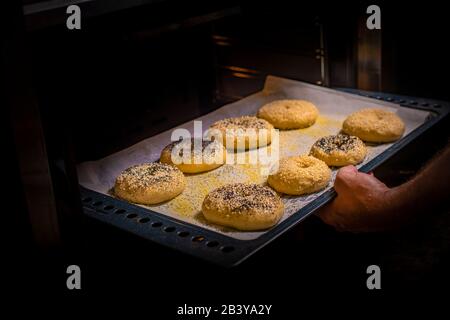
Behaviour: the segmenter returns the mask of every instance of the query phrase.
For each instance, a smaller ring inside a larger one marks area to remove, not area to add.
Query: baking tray
[[[251,233],[217,229],[198,221],[191,220],[175,215],[169,215],[160,207],[151,208],[127,203],[111,196],[106,190],[105,184],[100,181],[103,175],[110,179],[124,168],[117,168],[105,159],[94,162],[81,164],[78,169],[80,178],[82,198],[85,214],[153,241],[224,266],[236,265],[314,212],[318,208],[333,198],[335,194],[332,188],[305,198],[293,197],[284,200],[297,204],[298,209],[285,216],[279,224],[267,231]],[[373,149],[378,152],[359,167],[360,171],[367,172],[375,168],[426,130],[442,119],[449,111],[448,103],[438,101],[395,96],[379,93],[371,93],[346,89],[349,93],[311,85],[296,81],[269,76],[262,91],[235,103],[225,106],[202,118],[210,122],[228,116],[234,116],[253,113],[261,104],[271,100],[289,97],[294,98],[306,98],[318,104],[319,109],[328,104],[327,113],[340,113],[339,102],[341,98],[342,109],[351,108],[347,105],[359,105],[355,108],[370,106],[378,106],[400,110],[404,117],[410,117],[406,123],[408,132],[402,139],[392,144],[381,146],[382,150]],[[125,167],[130,166],[130,161],[138,163],[143,162],[136,154],[159,154],[160,149],[166,144],[167,135],[161,134],[152,138],[158,142],[158,147],[145,141],[109,158],[116,164],[119,158]],[[346,110],[345,114],[340,114],[342,119],[350,110]],[[179,127],[189,127],[188,123]],[[334,100],[338,106],[334,108]],[[319,96],[321,101],[315,101]]]

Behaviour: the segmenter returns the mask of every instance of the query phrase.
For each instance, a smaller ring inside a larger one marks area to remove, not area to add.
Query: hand
[[[347,166],[342,168],[338,171],[334,185],[337,195],[333,202],[320,210],[319,215],[322,221],[334,227],[339,231],[348,231],[356,233],[360,232],[381,231],[390,229],[398,224],[399,218],[399,214],[394,207],[396,202],[393,189],[389,188],[371,174],[361,173],[353,166]]]

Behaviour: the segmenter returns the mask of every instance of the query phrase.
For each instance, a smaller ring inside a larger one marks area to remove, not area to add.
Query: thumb
[[[351,165],[342,168],[338,170],[334,184],[335,189],[338,194],[344,191],[349,188],[349,187],[352,183],[357,177],[358,173],[358,171],[355,166]]]

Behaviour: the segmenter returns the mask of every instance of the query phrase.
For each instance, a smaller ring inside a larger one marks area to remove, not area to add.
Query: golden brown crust
[[[274,128],[268,121],[252,116],[243,116],[241,117],[229,118],[218,121],[210,126],[210,133],[214,135],[214,131],[218,130],[222,137],[224,146],[228,149],[235,149],[240,150],[261,147],[271,144],[271,133]],[[261,139],[259,133],[266,132],[267,134],[266,139]],[[226,144],[228,140],[230,143]]]
[[[310,155],[315,157],[323,161],[330,166],[336,166],[355,165],[363,161],[367,153],[366,147],[362,140],[355,136],[351,136],[343,134],[339,134],[337,135],[325,136],[316,141],[312,147],[310,153]]]
[[[226,185],[218,188],[209,193],[203,202],[202,209],[204,217],[210,222],[242,230],[257,230],[266,229],[276,224],[282,216],[284,211],[284,206],[282,201],[278,195],[270,188],[255,184],[234,183]]]
[[[275,128],[282,129],[296,129],[309,127],[315,123],[319,113],[315,105],[310,102],[302,100],[285,99],[287,100],[279,100],[268,103],[259,109],[258,113],[258,117],[266,120],[272,124]]]
[[[386,110],[373,108],[365,108],[367,109],[362,109],[353,113],[347,117],[343,124],[343,131],[348,134],[356,136],[364,141],[380,143],[385,142],[391,142],[399,139],[403,134],[405,130],[405,126],[402,120],[394,113]]]
[[[291,195],[299,195],[316,192],[326,187],[331,178],[331,171],[327,165],[323,161],[311,156],[296,156],[280,159],[278,171],[274,174],[269,175],[268,180],[268,184],[277,191],[280,192]]]
[[[116,180],[114,190],[116,196],[128,201],[141,204],[154,204],[169,200],[177,196],[184,190],[186,183],[183,173],[177,168],[173,166],[161,163],[146,163],[128,168],[119,175]]]
[[[183,173],[198,173],[212,170],[221,166],[226,162],[226,150],[220,141],[210,141],[198,139],[197,141],[193,138],[184,142],[183,140],[173,142],[164,148],[161,153],[160,162],[177,166]],[[176,146],[181,147],[178,151],[179,156],[183,161],[183,143],[186,143],[188,148],[191,150],[190,157],[181,163],[177,163],[175,164],[172,158],[172,152]],[[195,144],[195,143],[198,143],[198,149]],[[198,159],[200,163],[196,163]]]

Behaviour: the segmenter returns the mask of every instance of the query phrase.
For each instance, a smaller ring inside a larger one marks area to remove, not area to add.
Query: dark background
[[[63,11],[42,11],[21,16],[20,6],[3,9],[2,76],[7,84],[0,89],[5,107],[2,127],[7,141],[5,155],[9,193],[5,202],[12,207],[7,210],[8,252],[12,254],[6,263],[16,292],[39,296],[44,293],[68,296],[98,297],[112,294],[116,299],[145,297],[149,315],[159,310],[167,318],[171,318],[178,304],[274,303],[274,312],[288,314],[305,294],[318,296],[357,292],[368,298],[399,292],[435,293],[448,285],[450,221],[447,204],[423,214],[424,218],[394,233],[359,235],[337,233],[312,216],[237,268],[225,270],[156,245],[79,215],[74,166],[78,162],[97,159],[260,89],[268,73],[332,87],[348,87],[420,97],[448,100],[449,50],[447,44],[448,29],[444,6],[438,3],[404,3],[381,2],[382,31],[372,35],[364,29],[366,3],[334,3],[222,1],[212,3],[197,1],[164,1],[128,8],[111,8],[105,2],[93,1],[86,8],[80,32],[66,30]],[[391,186],[407,180],[448,141],[448,119],[374,173]],[[36,226],[30,218],[30,205],[35,201],[42,204],[46,195],[28,191],[23,174],[34,170],[46,158],[50,172],[51,199],[57,213],[58,240],[53,242],[50,228]],[[70,292],[65,289],[65,269],[68,264],[80,264],[82,271],[82,292]],[[368,292],[365,286],[366,267],[377,263],[382,269],[382,293]],[[28,151],[43,143],[45,152],[41,158]],[[37,166],[24,170],[31,162]]]

